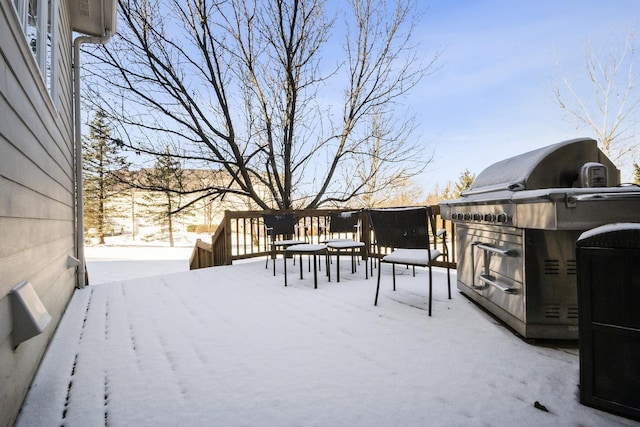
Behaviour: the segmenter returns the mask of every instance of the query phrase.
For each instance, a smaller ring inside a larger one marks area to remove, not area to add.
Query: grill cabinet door
[[[483,299],[488,300],[519,320],[524,321],[523,275],[522,244],[522,233],[516,229],[508,227],[499,227],[483,225],[472,225],[460,224],[457,229],[458,259],[458,277],[459,287],[463,292],[472,291],[482,305]]]

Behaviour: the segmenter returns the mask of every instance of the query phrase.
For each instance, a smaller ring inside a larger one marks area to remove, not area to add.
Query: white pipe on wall
[[[73,72],[74,110],[74,124],[75,128],[74,133],[75,155],[74,168],[75,166],[76,204],[75,226],[76,240],[76,258],[80,261],[76,272],[77,276],[76,288],[84,288],[86,281],[85,271],[84,240],[83,187],[82,152],[81,118],[80,109],[80,49],[81,45],[86,43],[99,44],[106,44],[110,39],[112,34],[110,30],[105,29],[105,35],[101,37],[87,36],[79,36],[74,41]]]

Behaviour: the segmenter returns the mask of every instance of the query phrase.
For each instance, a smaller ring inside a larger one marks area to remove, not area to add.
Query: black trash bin
[[[579,320],[580,381],[580,400],[583,404],[631,418],[640,419],[640,224],[625,223],[605,225],[583,233],[577,240],[576,247]]]

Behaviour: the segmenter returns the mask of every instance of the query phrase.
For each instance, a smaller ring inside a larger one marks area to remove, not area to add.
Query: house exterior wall
[[[67,0],[60,0],[57,19],[58,35],[55,58],[57,63],[57,86],[56,99],[51,98],[20,26],[12,0],[0,0],[0,426],[13,425],[40,361],[76,286],[74,268],[67,268],[67,256],[75,254],[74,219],[73,116],[72,111],[72,36]],[[52,319],[44,332],[14,347],[12,339],[11,289],[24,280],[30,282]],[[61,365],[60,369],[72,369]]]

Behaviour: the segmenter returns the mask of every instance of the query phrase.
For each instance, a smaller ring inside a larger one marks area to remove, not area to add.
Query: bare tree
[[[421,188],[414,182],[406,172],[408,167],[412,165],[409,160],[416,152],[416,148],[408,144],[393,144],[389,141],[393,127],[383,121],[381,116],[373,115],[368,129],[367,136],[358,152],[353,153],[353,167],[348,169],[342,181],[348,188],[348,193],[359,195],[356,199],[351,199],[352,204],[357,207],[377,207],[414,204],[423,197]],[[422,171],[427,164],[423,159],[431,159],[432,155],[424,151],[419,158],[419,164],[414,164],[416,170]]]
[[[640,91],[638,87],[639,71],[636,54],[638,47],[634,29],[632,27],[627,33],[625,39],[621,41],[615,37],[603,38],[610,43],[603,49],[598,49],[592,41],[588,42],[584,50],[585,74],[579,79],[571,80],[565,75],[554,80],[554,98],[564,114],[573,121],[577,129],[584,128],[591,129],[597,137],[603,151],[614,161],[627,161],[637,149],[638,143],[634,141],[635,133],[639,120],[640,106]],[[555,60],[559,70],[559,61]]]
[[[350,0],[350,14],[345,13],[344,58],[326,50],[337,19],[327,17],[323,0],[224,0],[120,0],[120,32],[110,45],[86,51],[94,58],[84,66],[89,78],[87,102],[110,106],[108,113],[119,124],[119,137],[130,149],[144,155],[161,156],[168,142],[179,149],[183,161],[191,168],[200,167],[224,171],[227,181],[221,185],[200,188],[202,199],[231,193],[247,198],[261,208],[312,208],[331,203],[345,203],[362,195],[371,173],[357,177],[349,171],[364,157],[374,158],[381,165],[394,162],[392,176],[407,179],[421,171],[429,160],[424,145],[412,137],[412,115],[402,108],[403,97],[432,69],[440,52],[424,63],[412,43],[415,0],[399,0],[394,3],[382,0]],[[368,151],[373,138],[374,120],[385,122],[382,150],[395,155],[379,156]],[[375,169],[379,183],[386,180],[384,166]]]

